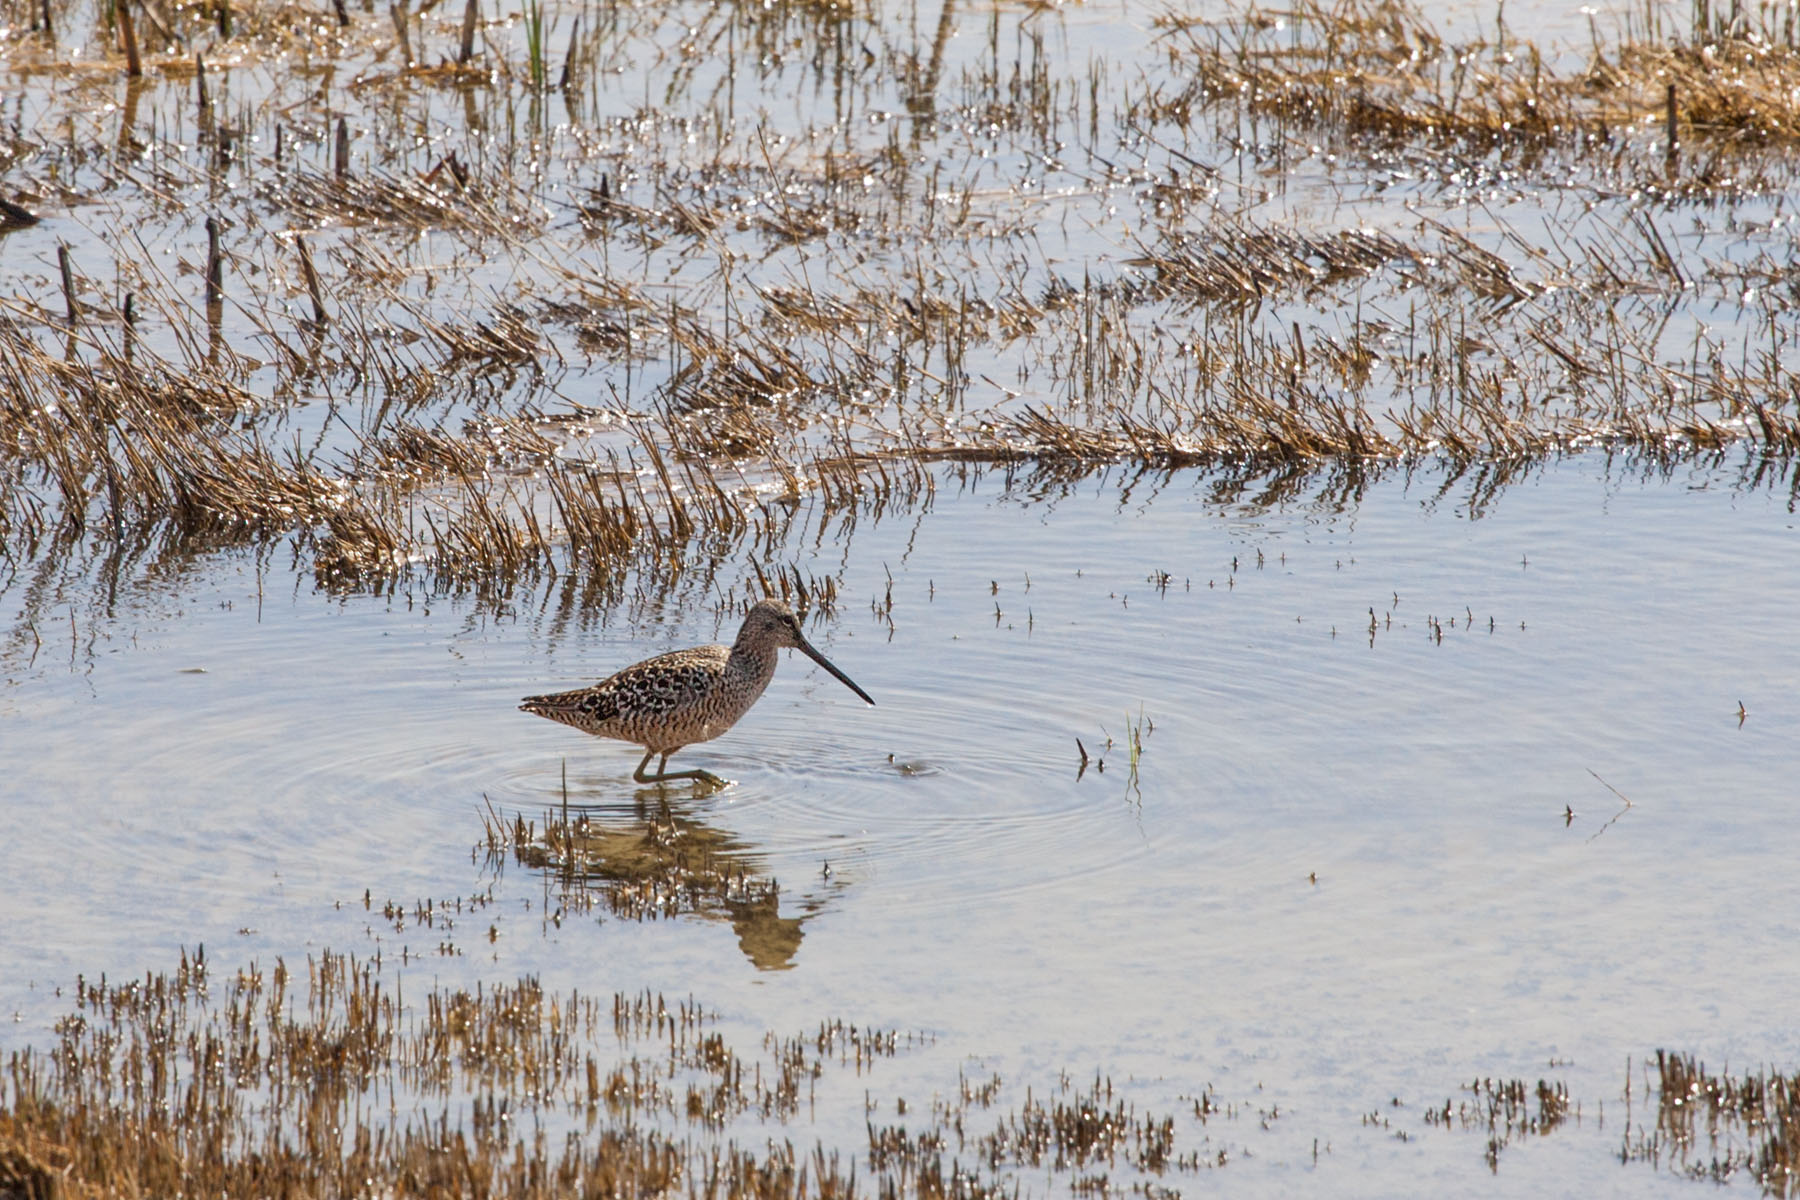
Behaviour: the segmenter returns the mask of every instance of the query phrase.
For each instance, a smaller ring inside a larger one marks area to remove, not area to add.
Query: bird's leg
[[[691,779],[702,782],[714,788],[723,788],[731,786],[731,782],[703,769],[697,769],[670,773],[666,771],[667,760],[673,751],[661,755],[657,771],[654,775],[647,775],[644,770],[657,751],[649,750],[632,776],[635,782],[649,784]]]

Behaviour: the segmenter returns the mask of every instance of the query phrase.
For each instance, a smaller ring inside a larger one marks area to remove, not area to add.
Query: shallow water
[[[866,485],[855,520],[818,498],[736,542],[715,577],[690,543],[685,574],[595,588],[581,570],[476,597],[316,590],[306,531],[212,552],[0,547],[1,1050],[49,1047],[76,977],[141,978],[202,943],[219,972],[332,950],[379,959],[407,993],[540,978],[548,989],[697,996],[741,1048],[837,1019],[926,1035],[899,1056],[823,1076],[797,1123],[732,1122],[722,1137],[819,1142],[867,1164],[870,1124],[922,1126],[931,1101],[998,1074],[1000,1112],[1103,1076],[1140,1112],[1175,1116],[1177,1150],[1216,1167],[1113,1177],[1112,1194],[1206,1187],[1251,1194],[1689,1193],[1695,1184],[1618,1155],[1646,1117],[1644,1061],[1665,1047],[1731,1070],[1798,1068],[1794,758],[1797,578],[1792,484],[1733,455],[1669,469],[1588,453],[1525,471],[1369,468],[1373,477],[936,469],[928,503]],[[1495,397],[1577,417],[1568,442],[1621,429],[1647,447],[1678,419],[1747,429],[1746,406],[1791,392],[1791,154],[1700,133],[1684,167],[1645,111],[1590,144],[1390,139],[1216,97],[1186,113],[1194,60],[1155,5],[596,5],[550,4],[552,57],[570,56],[572,88],[525,87],[522,20],[488,2],[481,79],[406,74],[372,3],[341,34],[320,7],[247,13],[240,37],[194,37],[139,86],[83,49],[104,6],[64,3],[58,43],[0,30],[18,73],[14,188],[48,219],[7,237],[9,318],[72,369],[119,342],[243,386],[223,421],[336,477],[404,420],[436,428],[587,405],[586,430],[546,425],[564,456],[638,448],[620,412],[721,421],[703,371],[792,351],[799,372],[745,392],[792,464],[852,431],[963,429],[1031,407],[1108,429],[1107,408],[1177,431],[1228,394],[1232,363],[1272,364],[1263,389],[1302,382],[1389,419],[1418,403],[1467,421],[1466,368],[1491,371]],[[740,781],[718,796],[635,787],[638,753],[517,712],[518,697],[595,678],[660,649],[728,636],[758,560],[835,582],[839,603],[811,626],[821,647],[879,701],[873,710],[798,657],[736,731],[676,759]],[[1221,295],[1149,289],[1150,259],[1259,231],[1387,233],[1405,245],[1346,271],[1301,252],[1306,269]],[[1642,14],[1540,6],[1431,12],[1488,72],[1524,34],[1566,75]],[[1425,1121],[1479,1078],[1564,1084],[1579,1117],[1489,1153],[1488,1130]],[[656,862],[653,827],[740,873],[741,892],[635,920],[605,896]],[[494,818],[543,826],[567,812],[607,854],[578,880],[487,845]],[[304,231],[321,266],[333,322],[310,333],[293,237]],[[200,328],[207,217],[222,217],[226,304]],[[421,6],[415,33],[426,64],[455,44],[453,6]],[[694,451],[760,482],[779,472],[721,438]],[[59,245],[87,309],[75,338],[60,325]],[[1247,48],[1301,41],[1281,13],[1242,27]],[[220,130],[196,103],[188,51],[206,54]],[[530,334],[510,355],[471,335],[507,317]],[[1070,1193],[1071,1172],[1017,1170],[1025,1194]],[[15,484],[59,517],[54,481],[24,469]],[[1459,274],[1464,238],[1499,264]],[[353,140],[341,181],[333,164],[336,119]],[[142,318],[129,338],[113,316],[131,292]],[[495,478],[530,458],[481,458]],[[437,174],[454,154],[474,183]]]
[[[1786,486],[1747,487],[1736,461],[1661,472],[1587,455],[1548,465],[1495,492],[1435,470],[1391,471],[1356,494],[1314,478],[1269,501],[1274,482],[1203,471],[1092,479],[1057,492],[997,474],[941,477],[934,502],[794,553],[806,570],[840,579],[839,611],[812,627],[819,646],[879,701],[873,710],[797,656],[736,731],[676,758],[739,780],[719,796],[667,792],[671,813],[757,877],[780,880],[779,912],[632,921],[578,903],[561,879],[482,852],[484,806],[539,822],[566,803],[627,834],[658,799],[629,781],[637,752],[514,711],[518,696],[599,676],[651,651],[723,635],[705,603],[565,617],[550,586],[522,593],[497,616],[465,599],[320,595],[283,552],[237,551],[131,573],[110,619],[83,602],[9,641],[0,701],[0,836],[10,872],[0,970],[4,1048],[47,1044],[73,978],[161,971],[198,943],[222,966],[331,949],[372,956],[421,986],[541,977],[547,987],[694,994],[746,1040],[835,1018],[931,1035],[930,1045],[819,1085],[818,1104],[787,1136],[862,1152],[864,1090],[880,1123],[989,1071],[1002,1076],[1001,1108],[1101,1073],[1143,1110],[1176,1113],[1178,1148],[1228,1149],[1224,1168],[1161,1181],[1248,1193],[1446,1191],[1686,1192],[1697,1185],[1618,1159],[1628,1067],[1666,1047],[1736,1070],[1798,1062],[1794,790],[1796,523]],[[1425,1127],[1421,1111],[1484,1077],[1565,1081],[1583,1119],[1484,1161],[1485,1132]],[[449,922],[382,921],[383,902],[481,897]],[[1183,1114],[1206,1086],[1244,1109],[1204,1127]],[[9,623],[24,603],[18,580],[0,598]],[[1134,724],[1143,738],[1135,778],[1125,744]],[[1097,760],[1078,776],[1077,738]]]

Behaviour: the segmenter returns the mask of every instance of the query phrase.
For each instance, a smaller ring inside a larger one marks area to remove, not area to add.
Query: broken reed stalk
[[[1679,153],[1677,87],[1674,82],[1669,82],[1666,89],[1666,155],[1672,159]]]
[[[479,17],[479,0],[467,0],[462,24],[459,51],[457,60],[459,64],[466,64],[472,59],[475,34]]]
[[[348,26],[350,22],[345,0],[332,0],[339,27],[343,28]]]
[[[350,141],[346,118],[340,117],[338,122],[335,145],[335,176],[341,180],[348,175]]]
[[[208,255],[205,280],[206,284],[206,302],[209,307],[222,304],[222,255],[220,245],[220,226],[216,216],[208,216],[205,226],[208,238]]]
[[[203,56],[196,53],[196,73],[197,124],[202,137],[208,135],[212,120],[210,96],[207,84]]]
[[[308,248],[303,237],[295,237],[303,278],[311,298],[314,316],[314,324],[321,327],[328,323],[322,297],[322,289]]]
[[[78,323],[78,307],[75,294],[71,259],[67,245],[58,245],[58,260],[65,301],[67,319],[71,329]]]
[[[567,89],[573,77],[576,57],[578,52],[581,28],[581,22],[578,15],[573,25],[565,59],[558,85],[558,89]]]
[[[142,76],[142,64],[131,11],[131,0],[117,0],[117,12],[121,36],[127,60],[127,74],[129,78],[138,78]]]
[[[417,61],[413,56],[408,28],[408,16],[404,2],[390,5],[390,15],[395,28],[403,68],[409,68],[415,65]]]

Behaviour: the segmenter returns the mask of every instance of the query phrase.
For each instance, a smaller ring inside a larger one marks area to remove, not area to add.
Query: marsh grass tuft
[[[1683,1177],[1722,1184],[1745,1175],[1770,1195],[1790,1196],[1800,1175],[1800,1075],[1764,1069],[1738,1075],[1712,1073],[1691,1054],[1659,1050],[1641,1065],[1647,1086],[1638,1091],[1628,1062],[1625,1092],[1625,1128],[1615,1156],[1622,1163],[1642,1163]],[[1485,1136],[1484,1155],[1490,1171],[1499,1172],[1506,1149],[1583,1123],[1583,1109],[1561,1081],[1482,1078],[1466,1085],[1464,1098],[1424,1109],[1426,1126],[1469,1130]],[[1388,1119],[1378,1113],[1364,1122],[1388,1126]],[[1604,1104],[1595,1114],[1605,1122]]]
[[[1658,1050],[1655,1057],[1654,1091],[1657,1105],[1653,1121],[1637,1123],[1627,1130],[1622,1157],[1693,1178],[1723,1183],[1743,1173],[1771,1195],[1792,1195],[1800,1178],[1800,1074],[1763,1070],[1737,1075],[1710,1072],[1693,1054]]]
[[[1680,206],[1785,192],[1795,64],[1786,38],[1698,19],[1684,38],[1629,26],[1577,71],[1517,40],[1453,42],[1407,5],[1301,6],[1281,32],[1252,14],[1158,19],[1171,70],[1067,93],[1043,37],[1021,37],[1019,71],[920,65],[852,7],[781,5],[710,13],[698,27],[622,10],[570,37],[564,98],[578,107],[638,52],[672,67],[664,112],[503,140],[488,133],[514,80],[502,54],[476,55],[477,6],[443,16],[464,42],[455,65],[424,62],[425,11],[331,15],[236,4],[165,12],[153,1],[134,8],[158,49],[119,109],[118,140],[60,154],[57,177],[89,178],[111,224],[211,234],[198,289],[131,239],[65,243],[62,316],[31,298],[9,302],[0,366],[9,388],[5,529],[87,528],[102,507],[115,531],[292,539],[326,588],[390,589],[406,578],[488,594],[565,570],[664,577],[773,544],[800,518],[847,532],[857,520],[924,503],[954,468],[1017,468],[1063,482],[1112,467],[1366,476],[1432,459],[1503,481],[1552,456],[1594,448],[1667,461],[1740,444],[1781,467],[1800,447],[1800,391],[1786,312],[1792,257],[1757,229],[1728,257],[1675,233]],[[906,61],[910,89],[938,81],[909,149],[882,139],[813,153],[809,139],[736,125],[724,99],[693,92],[696,46],[761,46],[775,76],[830,66],[852,78]],[[1129,236],[1084,242],[1079,271],[1030,251],[1041,199],[982,191],[952,129],[970,121],[1088,181],[1054,203],[1090,222],[1089,202],[1136,207]],[[1273,179],[1316,143],[1336,179],[1412,163],[1405,212],[1366,197],[1342,222],[1307,222],[1234,191],[1214,151],[1233,145]],[[399,71],[362,70],[330,104],[287,92],[278,71],[301,53],[372,68],[404,30],[419,30]],[[1496,209],[1472,224],[1446,195],[1501,175],[1542,198],[1542,235]],[[209,150],[140,156],[171,120],[133,115],[138,103],[177,104]],[[550,10],[530,2],[521,18],[530,96],[544,90]],[[760,583],[829,612],[836,581],[765,565]],[[453,131],[420,148],[393,121],[412,104]],[[773,52],[798,27],[817,32],[822,57],[804,68]],[[21,69],[72,70],[51,47],[16,43],[7,52]],[[1557,205],[1569,190],[1659,197],[1658,205]],[[1167,160],[1168,170],[1123,167],[1106,130]],[[245,232],[272,227],[295,245],[300,277]],[[1718,303],[1742,304],[1751,321],[1678,327]],[[1681,154],[1673,175],[1663,150],[1673,80]],[[267,94],[247,97],[237,64],[276,72]],[[267,132],[273,156],[223,155]],[[57,195],[46,175],[21,181],[21,195]],[[917,153],[942,160],[918,179]],[[215,420],[170,419],[183,405]]]
[[[1580,1123],[1580,1106],[1572,1103],[1565,1083],[1540,1080],[1533,1086],[1520,1079],[1504,1080],[1481,1078],[1465,1087],[1469,1097],[1454,1106],[1448,1098],[1441,1108],[1427,1108],[1423,1116],[1427,1125],[1445,1128],[1456,1126],[1486,1133],[1485,1154],[1490,1171],[1498,1171],[1501,1153],[1513,1143],[1548,1135],[1567,1122]]]
[[[252,963],[222,978],[199,951],[173,973],[120,982],[78,980],[72,1012],[58,1024],[54,1051],[13,1053],[0,1099],[0,1184],[20,1195],[252,1194],[378,1191],[397,1196],[457,1194],[662,1196],[690,1185],[709,1194],[788,1200],[819,1193],[848,1198],[858,1192],[854,1171],[822,1147],[807,1155],[779,1141],[752,1152],[723,1136],[740,1121],[787,1123],[797,1117],[827,1071],[860,1074],[920,1043],[918,1036],[824,1020],[809,1031],[769,1037],[748,1057],[729,1046],[701,1004],[648,994],[551,993],[530,977],[470,991],[438,986],[402,999],[400,983],[377,962],[321,952],[300,970]],[[652,1118],[690,1125],[695,1134],[674,1139],[646,1127]]]

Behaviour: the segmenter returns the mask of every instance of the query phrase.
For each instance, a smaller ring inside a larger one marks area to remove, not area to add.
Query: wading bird
[[[750,609],[732,646],[714,644],[668,652],[627,667],[593,686],[565,692],[523,698],[520,709],[595,735],[637,744],[647,749],[632,778],[645,784],[694,779],[719,788],[730,782],[702,769],[666,773],[667,758],[687,745],[710,740],[729,730],[760,697],[774,674],[780,648],[799,649],[872,706],[873,699],[807,641],[791,608],[780,600],[764,599]],[[655,775],[644,772],[651,758],[662,756]]]

